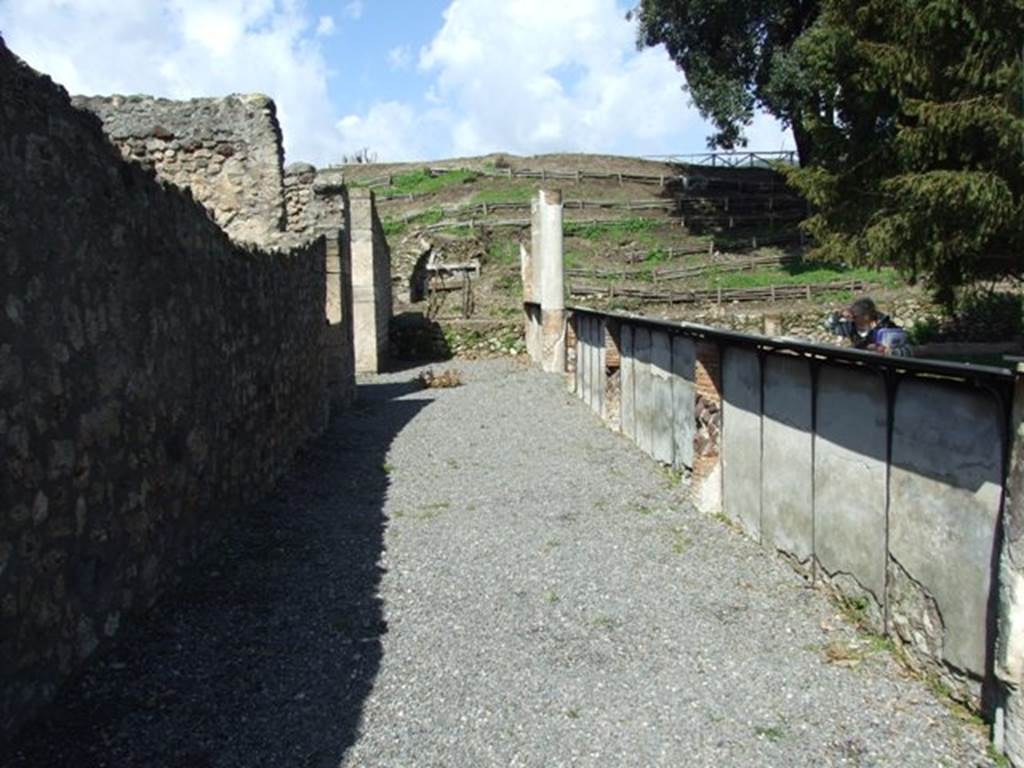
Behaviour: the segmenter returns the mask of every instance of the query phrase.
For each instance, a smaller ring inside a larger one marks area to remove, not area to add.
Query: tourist
[[[886,314],[879,312],[872,299],[865,297],[855,301],[840,313],[833,313],[826,319],[826,328],[835,335],[846,338],[853,348],[897,356],[908,356],[912,354],[906,332],[892,321]]]

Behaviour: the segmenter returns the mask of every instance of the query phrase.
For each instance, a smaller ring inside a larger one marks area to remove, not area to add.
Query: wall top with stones
[[[273,100],[263,94],[237,94],[219,98],[202,98],[180,101],[141,95],[74,96],[71,103],[100,117],[106,134],[126,159],[153,167],[162,178],[192,191],[193,195],[210,209],[218,223],[236,240],[268,245],[285,227],[282,136]]]
[[[285,203],[287,212],[287,228],[289,232],[305,236],[312,236],[320,233],[336,231],[345,226],[346,188],[342,178],[336,174],[325,173],[308,163],[296,162],[284,168]]]

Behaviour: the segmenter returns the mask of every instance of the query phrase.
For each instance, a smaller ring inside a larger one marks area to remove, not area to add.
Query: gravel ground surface
[[[2,765],[21,766],[559,766],[989,766],[982,729],[958,716],[919,682],[905,677],[886,651],[855,632],[787,564],[715,520],[692,511],[682,487],[623,439],[610,432],[556,379],[509,362],[460,363],[466,384],[451,390],[416,390],[412,371],[374,378],[362,388],[363,401],[311,449],[275,496],[251,512],[147,621],[127,630],[118,648],[72,686],[46,719],[32,728]]]

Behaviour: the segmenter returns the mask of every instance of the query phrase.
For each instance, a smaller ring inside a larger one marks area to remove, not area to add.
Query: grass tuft
[[[785,735],[784,731],[781,727],[775,726],[756,726],[754,729],[755,734],[772,742],[777,742],[783,739]]]
[[[569,237],[577,237],[588,240],[621,239],[632,237],[636,239],[646,239],[638,236],[648,235],[662,224],[658,220],[638,217],[632,217],[605,221],[584,223],[566,222],[564,226],[564,234]]]
[[[426,194],[435,193],[447,187],[471,182],[478,178],[476,172],[465,170],[454,170],[432,176],[425,170],[421,170],[393,176],[392,180],[391,189],[400,194]]]

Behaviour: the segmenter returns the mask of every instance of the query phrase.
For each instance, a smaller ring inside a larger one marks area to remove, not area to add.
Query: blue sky
[[[274,97],[281,119],[288,161],[303,160],[323,165],[366,146],[382,160],[415,160],[505,151],[523,155],[564,150],[622,154],[669,154],[704,150],[708,129],[682,92],[683,78],[661,48],[636,51],[634,26],[624,19],[627,4],[619,0],[341,0],[136,0],[120,4],[103,0],[0,0],[0,30],[11,49],[76,94],[145,93],[175,98],[258,91]],[[760,115],[749,132],[751,148],[770,150],[793,147],[791,138],[769,117]]]
[[[382,95],[399,101],[418,101],[426,90],[430,79],[415,66],[419,50],[431,40],[441,27],[443,12],[449,4],[448,0],[368,0],[355,4],[333,0],[319,0],[308,4],[313,17],[334,19],[335,31],[325,45],[325,55],[338,81],[331,91],[332,101],[340,114],[364,112]],[[358,18],[351,17],[353,9],[359,14]]]

